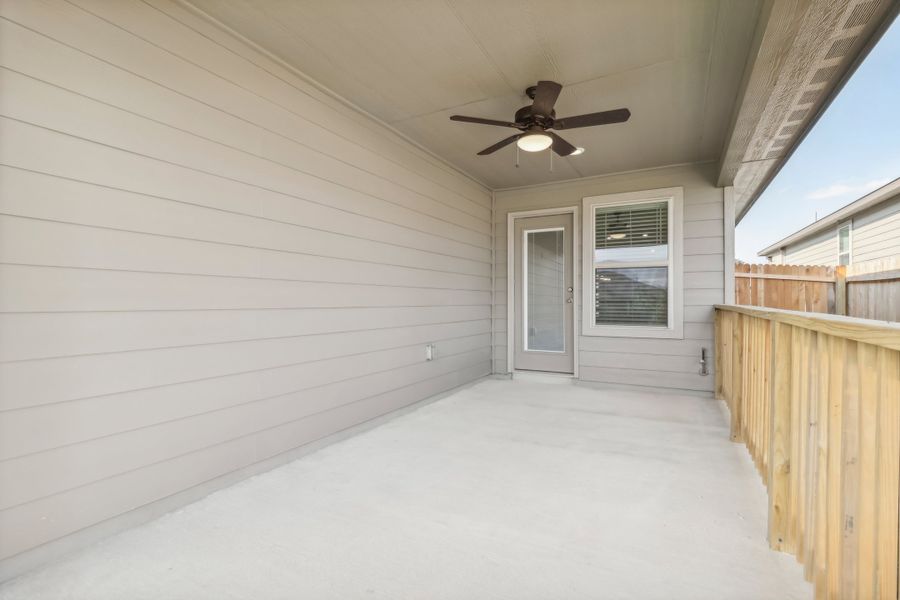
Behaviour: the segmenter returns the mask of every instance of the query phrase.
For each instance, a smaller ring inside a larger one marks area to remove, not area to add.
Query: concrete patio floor
[[[364,433],[216,493],[181,510],[118,535],[0,587],[0,599],[280,599],[285,598],[486,599],[798,599],[812,596],[793,557],[769,550],[765,541],[767,497],[743,447],[729,442],[725,416],[719,403],[704,397],[654,394],[529,381],[487,380]]]

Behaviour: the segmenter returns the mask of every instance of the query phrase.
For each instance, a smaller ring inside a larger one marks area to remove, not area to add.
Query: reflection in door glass
[[[538,351],[565,352],[565,309],[566,303],[564,233],[562,229],[526,232],[525,247],[525,308],[526,350]]]

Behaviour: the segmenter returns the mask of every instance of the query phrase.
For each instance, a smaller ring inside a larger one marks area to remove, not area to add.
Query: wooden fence
[[[767,488],[769,501],[768,539],[772,548],[795,554],[816,588],[816,598],[843,599],[898,599],[898,510],[900,506],[900,325],[854,318],[739,306],[716,306],[716,393],[730,407],[732,440],[744,442]]]
[[[845,267],[765,264],[754,265],[743,263],[735,265],[735,303],[741,305],[844,315],[862,318],[900,322],[900,257],[880,261],[856,264]]]
[[[836,271],[835,267],[795,265],[760,264],[735,264],[735,303],[741,305],[765,307],[835,314],[836,308],[836,296],[835,289]]]
[[[847,267],[844,279],[846,303],[845,314],[857,317],[900,322],[900,257],[879,261],[855,264]],[[840,280],[837,285],[841,285]]]

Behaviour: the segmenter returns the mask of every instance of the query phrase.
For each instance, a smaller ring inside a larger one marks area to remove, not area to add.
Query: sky
[[[779,173],[735,229],[736,259],[754,263],[765,262],[765,258],[756,256],[759,251],[820,218],[855,200],[900,176],[900,18],[884,35]]]

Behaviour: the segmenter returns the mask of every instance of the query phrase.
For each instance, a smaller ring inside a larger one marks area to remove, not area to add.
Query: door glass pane
[[[526,337],[526,350],[565,352],[565,311],[567,294],[565,272],[564,233],[562,229],[546,231],[533,231],[525,233],[525,297],[526,303],[524,312]]]

